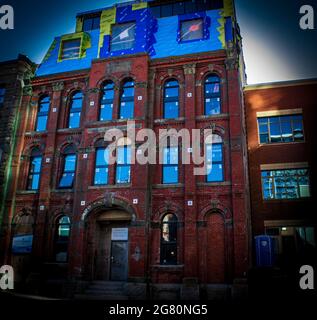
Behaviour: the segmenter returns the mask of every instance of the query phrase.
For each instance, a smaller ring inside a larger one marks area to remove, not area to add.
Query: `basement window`
[[[73,40],[66,40],[62,42],[62,49],[61,56],[61,60],[75,59],[79,58],[80,54],[81,39],[77,39]]]

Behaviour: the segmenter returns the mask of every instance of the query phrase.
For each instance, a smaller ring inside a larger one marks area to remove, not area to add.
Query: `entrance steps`
[[[125,292],[125,286],[126,282],[112,281],[93,281],[88,286],[83,293],[77,294],[73,297],[77,300],[128,300],[128,296]]]

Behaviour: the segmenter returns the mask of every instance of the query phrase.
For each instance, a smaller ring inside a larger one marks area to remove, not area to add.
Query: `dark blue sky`
[[[243,39],[245,58],[249,83],[264,82],[317,77],[317,65],[316,61],[317,45],[317,0],[236,0],[237,13]],[[14,59],[20,53],[26,54],[34,61],[39,63],[49,47],[54,37],[63,34],[73,32],[75,27],[75,16],[79,12],[104,7],[120,1],[112,0],[56,0],[52,1],[34,0],[15,1],[11,0],[0,0],[0,4],[9,4],[13,6],[15,11],[15,30],[0,31],[0,60]],[[301,4],[309,4],[315,6],[315,21],[316,29],[303,31],[299,27],[299,9]]]

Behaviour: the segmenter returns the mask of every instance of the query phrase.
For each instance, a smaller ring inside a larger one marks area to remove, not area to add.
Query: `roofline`
[[[76,17],[80,17],[86,15],[100,13],[101,11],[115,7],[119,7],[129,5],[142,3],[140,2],[150,2],[154,0],[141,0],[143,1],[137,0],[133,0],[135,1],[127,1],[119,3],[114,3],[113,5],[109,5],[109,6],[93,10],[86,11],[82,12],[79,12],[76,16]]]
[[[273,88],[284,87],[289,87],[293,86],[304,85],[317,84],[317,78],[308,78],[306,79],[301,79],[284,81],[280,81],[272,82],[262,83],[247,85],[244,87],[244,91],[260,90]]]
[[[16,63],[20,61],[23,61],[32,66],[33,65],[35,64],[25,55],[21,54],[20,53],[16,59],[15,59],[4,61],[0,61],[0,65],[12,64]]]

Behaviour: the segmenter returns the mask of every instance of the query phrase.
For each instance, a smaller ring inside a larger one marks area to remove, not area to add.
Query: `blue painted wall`
[[[106,58],[108,57],[134,53],[147,52],[152,59],[183,55],[218,50],[223,48],[222,44],[219,38],[220,34],[218,29],[220,25],[218,21],[221,17],[221,10],[214,10],[200,13],[197,17],[201,16],[205,16],[208,30],[205,39],[182,43],[178,41],[179,33],[179,21],[187,17],[177,16],[156,19],[147,8],[135,11],[131,11],[131,6],[128,6],[122,14],[122,8],[118,10],[116,18],[117,22],[137,21],[136,34],[136,46],[133,51],[125,52],[116,52],[112,54],[108,51],[110,38],[109,36],[105,36],[104,46],[100,51],[100,58]],[[98,58],[99,29],[88,32],[91,37],[91,47],[86,50],[86,56],[82,58],[62,61],[58,62],[58,55],[61,41],[61,37],[55,37],[56,45],[46,60],[38,67],[37,76],[41,76],[90,68],[92,59]],[[227,30],[229,25],[226,25]]]

